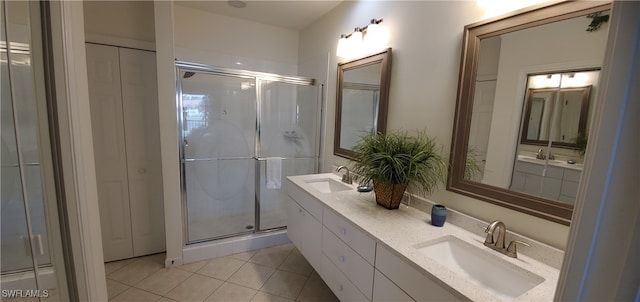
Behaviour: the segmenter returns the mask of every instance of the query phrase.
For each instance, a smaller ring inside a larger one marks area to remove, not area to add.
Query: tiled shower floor
[[[163,268],[164,254],[160,254],[106,263],[105,268],[109,301],[180,301],[184,302],[199,301],[223,301],[227,302],[244,301],[339,301],[306,260],[292,244],[278,246],[231,255],[193,263],[174,268]]]

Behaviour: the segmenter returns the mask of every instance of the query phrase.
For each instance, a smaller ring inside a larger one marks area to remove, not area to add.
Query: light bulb
[[[384,48],[387,46],[389,37],[387,29],[385,27],[375,23],[373,23],[368,25],[364,39],[364,43],[366,47],[370,52]]]
[[[355,57],[359,55],[363,52],[363,36],[362,32],[358,29],[356,29],[356,31],[352,33],[350,37],[348,39],[349,50],[349,54],[351,58]]]
[[[336,52],[336,56],[342,57],[345,58],[348,56],[349,50],[349,44],[348,40],[344,34],[342,34],[338,42],[338,44]]]

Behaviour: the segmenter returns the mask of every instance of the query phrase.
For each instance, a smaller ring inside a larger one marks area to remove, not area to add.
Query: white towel
[[[282,158],[276,157],[266,158],[266,183],[267,189],[280,189],[282,182],[281,178],[282,170]]]

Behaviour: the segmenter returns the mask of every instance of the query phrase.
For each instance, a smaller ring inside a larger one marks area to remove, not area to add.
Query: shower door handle
[[[44,255],[44,249],[42,241],[42,235],[40,234],[33,236],[35,240],[31,239],[33,240],[36,246],[35,247],[35,251],[40,255]]]
[[[189,144],[187,140],[188,139],[183,139],[183,142],[184,146],[189,146]]]

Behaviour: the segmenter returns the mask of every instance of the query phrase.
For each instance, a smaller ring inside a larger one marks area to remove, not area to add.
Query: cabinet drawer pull
[[[343,263],[346,261],[344,260],[346,260],[344,255],[340,255],[342,256],[339,256],[339,261]]]
[[[346,228],[341,228],[341,233],[342,235],[346,235],[347,231]]]

